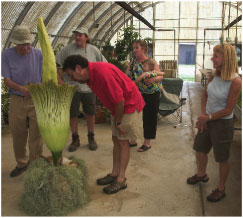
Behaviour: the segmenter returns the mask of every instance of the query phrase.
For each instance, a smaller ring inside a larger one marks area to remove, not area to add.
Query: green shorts
[[[82,104],[83,112],[88,115],[95,115],[95,111],[96,95],[93,93],[82,93],[76,92],[72,100],[70,111],[70,116],[71,118],[75,117],[79,117],[78,116],[80,112],[79,110],[80,106],[80,102],[82,102]]]
[[[194,145],[193,147],[195,151],[202,152],[208,154],[213,146],[214,155],[216,162],[225,162],[228,160],[230,153],[230,149],[233,138],[234,130],[234,123],[233,119],[221,119],[219,120],[211,121],[207,123],[207,129],[202,133],[198,132],[195,138]]]

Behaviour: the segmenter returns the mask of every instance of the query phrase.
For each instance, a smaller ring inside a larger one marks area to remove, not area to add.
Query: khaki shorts
[[[198,131],[198,132],[195,138],[194,145],[193,147],[195,151],[202,152],[208,154],[210,151],[213,146],[213,149],[216,162],[225,162],[228,160],[230,153],[230,149],[233,138],[234,128],[234,123],[233,119],[221,119],[219,120],[211,121],[207,123],[207,130],[204,130],[203,134]]]
[[[126,134],[122,134],[120,135],[114,123],[114,118],[112,115],[111,119],[112,135],[117,137],[120,140],[135,140],[142,137],[143,128],[142,123],[142,112],[143,111],[139,112],[137,110],[133,113],[129,114],[125,114],[123,115],[121,125],[123,129],[127,132]]]

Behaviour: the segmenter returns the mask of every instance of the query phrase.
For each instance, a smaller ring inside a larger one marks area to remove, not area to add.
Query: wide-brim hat
[[[13,30],[11,40],[11,42],[17,44],[17,45],[20,44],[24,44],[28,43],[30,44],[33,40],[32,35],[31,37],[31,33],[28,27],[23,25],[17,25]]]
[[[80,27],[76,29],[72,32],[74,33],[77,32],[81,34],[83,33],[87,35],[88,37],[88,30],[87,29],[83,27]]]

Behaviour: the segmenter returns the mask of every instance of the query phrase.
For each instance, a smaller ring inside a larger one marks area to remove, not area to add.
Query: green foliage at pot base
[[[77,159],[71,158],[74,162],[78,163],[78,167],[68,166],[53,166],[43,159],[37,160],[31,164],[25,176],[24,192],[21,198],[20,206],[28,215],[33,216],[65,216],[71,212],[75,209],[80,207],[88,203],[89,199],[87,192],[87,170],[83,161]]]

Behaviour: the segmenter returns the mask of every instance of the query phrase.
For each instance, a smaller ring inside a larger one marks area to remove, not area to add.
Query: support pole
[[[204,29],[204,35],[203,48],[203,70],[204,68],[205,54],[205,43],[206,33],[206,29]]]
[[[178,46],[178,59],[177,57],[178,61],[178,67],[179,65],[179,61],[180,59],[179,54],[179,50],[180,36],[180,26],[181,12],[181,2],[179,2],[179,12],[178,27],[178,44],[177,42]]]
[[[229,6],[228,19],[228,26],[230,23],[230,14],[231,10],[230,12],[231,8],[231,2],[229,2]],[[229,28],[228,30],[228,40],[229,38]]]
[[[152,5],[153,11],[153,26],[156,26],[156,20],[155,22],[156,16],[156,5],[152,3],[153,7]],[[152,57],[154,60],[155,54],[155,31],[153,31],[153,40],[152,41],[153,45],[152,43],[153,47],[153,52],[152,56],[154,57]]]

